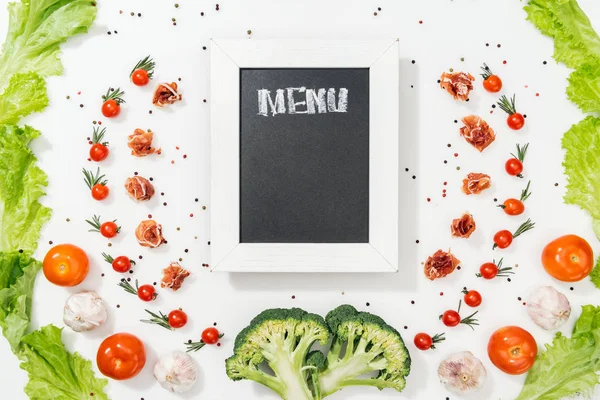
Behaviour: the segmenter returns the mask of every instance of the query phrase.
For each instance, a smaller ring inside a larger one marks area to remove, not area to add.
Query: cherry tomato
[[[215,328],[214,327],[210,327],[205,329],[202,333],[201,338],[203,342],[210,345],[215,344],[219,341],[220,335],[219,331]]]
[[[505,165],[505,169],[508,174],[512,176],[517,176],[521,174],[523,170],[523,166],[522,162],[515,158],[511,158],[506,161]]]
[[[482,297],[480,293],[478,291],[474,290],[463,290],[464,296],[464,303],[471,307],[475,307],[479,306],[482,302]]]
[[[102,108],[101,110],[103,115],[107,118],[110,118],[118,116],[120,112],[120,106],[118,102],[113,99],[109,99],[103,103]]]
[[[485,279],[493,279],[498,273],[498,269],[497,265],[491,262],[483,263],[480,267],[480,275]]]
[[[131,270],[131,265],[132,265],[131,261],[128,257],[124,256],[119,256],[113,260],[112,264],[111,264],[113,269],[117,272],[123,273],[128,271]]]
[[[135,336],[128,333],[118,333],[106,338],[101,344],[98,350],[96,360],[99,369],[102,374],[116,380],[124,380],[132,378],[138,374],[144,367],[146,360],[146,355],[144,345],[141,340]]]
[[[149,82],[149,78],[148,73],[146,70],[142,69],[136,69],[132,74],[131,79],[133,83],[137,86],[144,86]]]
[[[109,188],[105,185],[99,184],[95,184],[92,188],[91,192],[92,196],[94,199],[99,201],[105,199],[109,194]]]
[[[43,261],[43,271],[46,278],[52,283],[59,286],[75,286],[81,283],[85,278],[89,271],[89,260],[84,250],[72,244],[61,244],[51,248],[46,255]]]
[[[451,327],[457,326],[460,322],[461,320],[460,316],[458,312],[453,310],[448,310],[443,313],[441,320],[444,324],[445,325]]]
[[[500,91],[502,87],[502,80],[496,75],[492,75],[483,81],[483,85],[485,89],[489,92],[495,93]]]
[[[181,310],[172,310],[168,315],[168,319],[169,325],[173,328],[180,328],[186,325],[188,318],[186,313]]]
[[[425,333],[417,333],[414,338],[414,343],[416,347],[420,350],[428,350],[433,346],[433,342],[432,338],[429,334]]]
[[[103,160],[107,158],[109,151],[108,147],[100,143],[96,143],[91,146],[89,154],[91,159],[94,161],[98,162]]]
[[[103,222],[100,228],[100,232],[103,236],[107,238],[111,238],[115,237],[118,233],[119,232],[119,228],[115,222],[111,221]]]
[[[492,363],[499,369],[507,374],[516,375],[522,374],[528,371],[532,366],[535,360],[537,353],[537,345],[535,340],[531,334],[522,328],[515,326],[505,326],[495,331],[491,336],[488,343],[488,355]]]
[[[137,289],[138,293],[137,294],[139,298],[143,301],[148,302],[153,300],[156,298],[155,293],[155,289],[153,285],[146,284],[141,286]]]
[[[510,231],[506,230],[501,230],[496,233],[493,238],[496,247],[498,247],[502,249],[509,247],[513,240],[513,235]]]
[[[509,115],[507,119],[507,123],[509,127],[510,128],[514,130],[518,130],[522,128],[524,126],[525,120],[522,114],[518,113],[514,113],[514,114]]]
[[[594,263],[593,250],[586,240],[578,236],[572,234],[559,237],[546,245],[542,253],[542,263],[547,273],[560,281],[569,282],[579,281],[589,275],[593,268]]]
[[[502,207],[505,213],[512,216],[519,215],[523,213],[525,209],[524,203],[521,201],[517,199],[513,198],[508,198],[510,199],[505,200]]]

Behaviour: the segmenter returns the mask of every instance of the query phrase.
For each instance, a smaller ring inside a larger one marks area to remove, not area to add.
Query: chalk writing
[[[274,116],[278,114],[317,114],[337,112],[338,113],[346,113],[348,109],[348,88],[340,88],[336,102],[336,89],[330,87],[327,91],[323,88],[318,89],[308,89],[304,86],[300,87],[289,87],[285,89],[276,89],[274,99],[272,96],[272,91],[267,89],[258,89],[258,114],[264,116]],[[286,106],[286,98],[287,100],[287,109]]]

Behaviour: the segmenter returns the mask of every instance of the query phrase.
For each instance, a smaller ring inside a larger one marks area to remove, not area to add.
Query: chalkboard
[[[369,68],[308,68],[304,69],[240,69],[240,243],[369,243]]]

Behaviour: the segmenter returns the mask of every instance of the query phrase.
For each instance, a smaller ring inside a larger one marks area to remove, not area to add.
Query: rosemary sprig
[[[203,340],[199,340],[201,341],[195,342],[189,341],[185,343],[187,349],[186,352],[197,351],[204,347],[206,344]],[[218,337],[221,338],[224,336],[224,333],[220,333]]]
[[[488,79],[490,76],[494,75],[490,68],[488,67],[486,63],[483,63],[483,65],[481,68],[481,69],[483,72],[484,73],[480,74],[484,80]]]
[[[101,129],[97,126],[96,125],[93,129],[92,142],[94,144],[99,143],[105,146],[107,146],[109,143],[105,141],[104,140],[103,142],[106,131],[105,127]]]
[[[93,215],[92,220],[87,220],[85,221],[93,227],[93,229],[90,229],[89,232],[99,232],[101,227],[100,216],[96,215]]]
[[[460,321],[461,324],[465,324],[469,326],[472,330],[475,330],[474,326],[477,325],[479,325],[478,320],[479,319],[473,318],[478,312],[479,311],[475,311],[475,312],[468,316],[464,318]]]
[[[512,234],[514,239],[515,238],[519,236],[525,232],[534,228],[535,223],[531,221],[530,217],[529,219],[519,226],[519,228]]]
[[[99,184],[106,186],[107,182],[107,180],[102,180],[105,176],[104,174],[100,175],[99,166],[95,175],[89,170],[84,169],[83,167],[82,171],[84,175],[84,181],[90,190],[91,190],[94,185]]]
[[[431,347],[431,349],[436,349],[435,344],[446,340],[445,335],[445,333],[440,333],[442,334],[436,334],[432,337],[432,341],[433,343]]]
[[[512,153],[510,153],[513,157],[517,159],[521,162],[524,162],[525,157],[528,149],[529,143],[526,143],[525,145],[521,147],[522,146],[518,144],[516,145],[517,149],[517,155],[515,155]]]
[[[164,328],[172,331],[174,328],[170,326],[168,320],[168,316],[159,311],[160,316],[146,309],[144,310],[153,318],[146,320],[140,320],[141,322],[158,325]]]
[[[117,104],[121,104],[126,102],[125,101],[122,97],[125,93],[118,88],[116,89],[109,88],[106,93],[106,94],[101,97],[105,101],[112,100],[116,101]]]
[[[143,59],[138,62],[132,70],[130,74],[130,78],[136,70],[141,69],[145,70],[148,74],[148,78],[151,79],[153,78],[155,63],[151,57],[150,54]]]
[[[503,259],[502,257],[496,265],[495,259],[494,258],[493,263],[497,266],[498,270],[496,275],[494,276],[499,277],[508,277],[510,273],[511,274],[514,274],[513,270],[512,272],[512,267],[502,267]],[[476,277],[480,278],[481,277],[482,277],[481,273],[476,273]]]
[[[503,95],[497,103],[500,108],[508,114],[511,115],[516,113],[515,99],[515,95],[514,94],[510,100],[504,95]]]
[[[137,296],[139,288],[137,278],[135,281],[135,289],[124,277],[118,285],[118,286],[122,288],[127,292]],[[154,300],[158,297],[158,293],[154,293],[153,296],[153,300]]]
[[[521,191],[520,201],[523,202],[527,200],[531,194],[531,193],[529,190],[531,181],[528,181],[528,183],[525,189]]]

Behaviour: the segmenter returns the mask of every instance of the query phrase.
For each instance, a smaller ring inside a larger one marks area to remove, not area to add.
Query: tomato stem
[[[497,103],[500,108],[508,114],[511,115],[517,113],[515,103],[515,97],[514,93],[512,97],[509,102],[509,100],[505,95],[501,96],[500,100]]]

